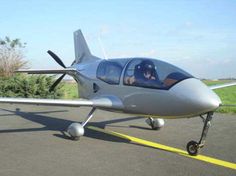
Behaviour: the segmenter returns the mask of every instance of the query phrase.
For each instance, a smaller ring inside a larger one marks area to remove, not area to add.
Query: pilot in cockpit
[[[156,68],[154,64],[151,60],[145,59],[147,60],[144,60],[140,63],[136,65],[134,69],[134,73],[133,77],[128,80],[128,83],[136,86],[153,87],[160,87],[162,84],[158,77],[156,70]]]
[[[139,67],[139,70],[138,70],[140,74],[138,75],[140,76],[135,75],[139,78],[136,79],[142,79],[144,81],[152,80],[156,80],[157,76],[157,75],[156,71],[155,66],[152,61],[148,60],[143,60],[145,61],[142,61],[138,67]]]
[[[135,85],[144,86],[157,86],[161,85],[161,83],[157,74],[155,65],[154,64],[152,61],[147,59],[148,60],[144,60],[139,64],[135,67],[134,75],[136,82],[135,80]]]

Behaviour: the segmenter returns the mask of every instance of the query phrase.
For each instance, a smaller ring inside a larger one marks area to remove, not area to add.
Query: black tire
[[[189,155],[194,156],[198,155],[199,151],[198,143],[195,141],[192,141],[188,142],[188,143],[186,147],[187,151],[189,154]]]
[[[76,137],[72,136],[71,137],[70,136],[71,140],[75,141],[79,141],[80,139],[80,137]]]
[[[161,128],[157,127],[151,126],[152,130],[159,130]]]
[[[150,125],[153,131],[154,130],[159,130],[160,128],[155,126],[153,121],[151,121],[151,125]]]

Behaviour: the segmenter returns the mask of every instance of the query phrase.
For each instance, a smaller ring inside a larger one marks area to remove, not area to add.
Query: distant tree
[[[55,81],[55,76],[39,75],[15,74],[13,72],[21,68],[26,68],[28,63],[25,59],[24,54],[24,48],[26,47],[26,43],[23,43],[18,39],[11,40],[8,36],[3,39],[0,38],[0,97],[14,97],[37,98],[60,98],[64,95],[62,87],[64,86],[62,84],[56,87],[53,91],[49,91],[51,86]]]
[[[20,68],[23,68],[27,66],[27,62],[28,61],[24,60],[23,48],[25,48],[26,44],[27,43],[21,43],[20,39],[16,39],[12,40],[8,37],[5,37],[5,39],[0,39],[0,76],[3,77],[8,77],[13,75],[14,71]]]
[[[31,76],[24,74],[16,74],[10,77],[0,77],[0,97],[14,97],[35,98],[60,98],[64,95],[62,87],[63,87],[63,84],[61,84],[55,88],[52,92],[49,91],[50,87],[54,82],[56,77],[52,76],[40,75],[29,75]]]

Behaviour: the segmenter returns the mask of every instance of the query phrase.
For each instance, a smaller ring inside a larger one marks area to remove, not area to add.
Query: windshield
[[[152,88],[163,89],[168,89],[174,85],[175,84],[185,79],[192,78],[193,76],[184,71],[177,67],[165,62],[159,60],[142,58],[138,58],[130,61],[130,62],[126,68],[124,75],[124,85]]]

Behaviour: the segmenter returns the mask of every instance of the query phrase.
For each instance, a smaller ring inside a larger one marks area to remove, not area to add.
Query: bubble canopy
[[[154,59],[142,58],[138,58],[136,59],[132,59],[127,66],[125,70],[124,77],[124,84],[127,85],[142,87],[152,88],[163,89],[168,89],[174,85],[175,84],[181,81],[189,78],[193,78],[193,76],[179,68],[169,63]]]
[[[169,89],[173,86],[179,82],[189,78],[193,78],[193,76],[181,69],[173,65],[166,62],[155,59],[145,58],[134,58],[132,59],[125,59],[127,60],[119,59],[115,59],[105,60],[100,63],[97,72],[97,78],[109,84],[118,84],[121,82],[126,86],[132,86],[149,88],[156,89]],[[123,81],[121,81],[120,82],[122,73],[124,73]]]

